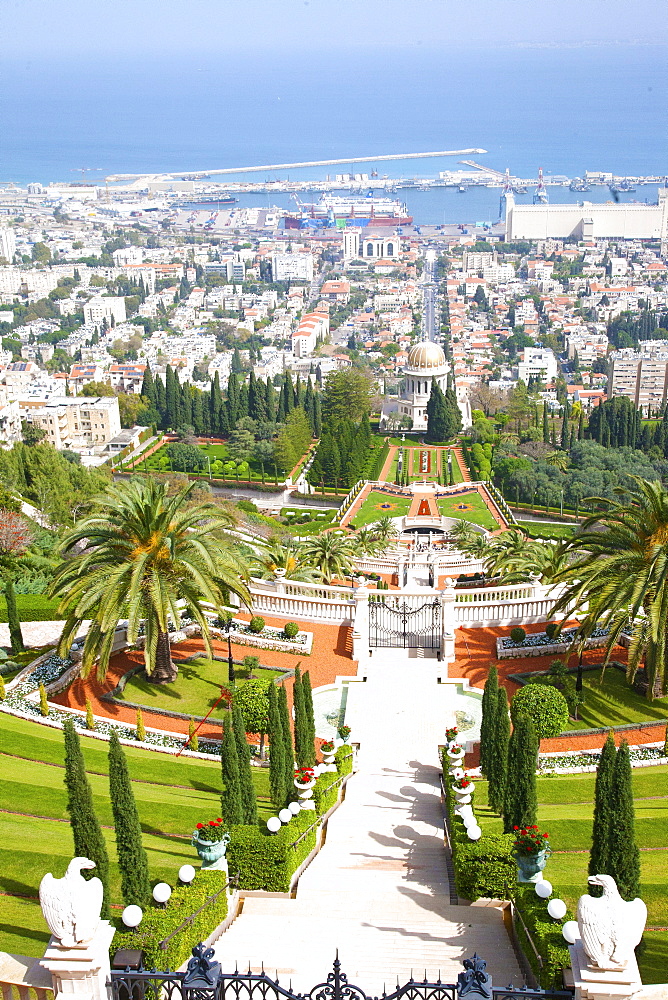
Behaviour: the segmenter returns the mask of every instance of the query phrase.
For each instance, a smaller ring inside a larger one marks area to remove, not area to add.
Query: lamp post
[[[224,622],[224,628],[226,633],[228,649],[228,677],[229,683],[233,684],[235,679],[234,670],[234,663],[231,642],[231,633],[233,626],[233,615],[231,612],[227,612],[227,616]]]

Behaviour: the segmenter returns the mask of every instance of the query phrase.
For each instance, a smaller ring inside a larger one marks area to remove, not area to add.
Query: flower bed
[[[538,769],[539,774],[579,772],[592,772],[596,771],[600,756],[601,750],[588,750],[567,752],[559,754],[539,754]],[[664,745],[662,743],[652,745],[629,747],[631,766],[648,766],[668,763],[668,758],[664,754]]]
[[[521,642],[516,642],[509,636],[503,636],[496,639],[496,654],[498,659],[553,655],[566,652],[572,646],[572,642],[577,632],[576,628],[562,630],[558,639],[548,636],[547,632],[540,632],[527,635]],[[608,636],[608,628],[596,628],[584,644],[585,649],[599,648],[605,646]]]
[[[260,633],[252,630],[246,622],[235,620],[230,634],[235,644],[255,646],[269,650],[294,653],[298,655],[310,655],[314,636],[312,632],[299,631],[295,637],[290,639],[286,638],[284,630],[275,626],[265,625]],[[212,633],[223,639],[227,639],[227,632],[223,627],[225,623],[216,615],[211,621]]]

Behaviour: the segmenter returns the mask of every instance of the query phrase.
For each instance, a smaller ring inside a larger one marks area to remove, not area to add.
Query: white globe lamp
[[[282,824],[286,824],[292,819],[293,815],[290,809],[285,808],[280,810],[278,817]]]
[[[275,833],[280,830],[282,825],[281,821],[278,816],[273,816],[268,819],[266,824],[268,829],[270,833]]]
[[[192,865],[186,864],[180,867],[178,874],[179,879],[182,883],[187,884],[191,883],[195,877],[196,871]]]
[[[155,885],[152,892],[153,899],[159,904],[165,905],[171,896],[172,892],[171,886],[163,881]]]
[[[577,921],[572,920],[565,923],[562,928],[562,936],[569,945],[573,945],[580,935]]]
[[[562,920],[567,911],[567,906],[565,902],[558,898],[550,900],[547,909],[549,914],[554,920]]]
[[[302,810],[298,801],[292,801],[287,808],[288,808],[294,817]]]
[[[143,917],[143,910],[138,906],[133,904],[125,907],[122,913],[122,921],[126,927],[133,929],[139,926]]]
[[[547,899],[551,896],[553,889],[553,885],[547,880],[543,879],[535,883],[535,891],[538,896],[543,899]]]
[[[469,840],[476,841],[480,839],[482,835],[482,831],[480,827],[476,823],[476,825],[468,827],[467,831],[467,835]]]

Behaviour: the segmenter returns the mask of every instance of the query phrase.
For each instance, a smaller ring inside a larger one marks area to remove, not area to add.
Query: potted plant
[[[345,745],[349,742],[351,732],[351,727],[344,725],[338,728],[338,735]]]
[[[458,727],[454,726],[446,729],[445,734],[448,747],[457,742],[458,736]]]
[[[471,795],[474,790],[475,786],[474,782],[470,778],[465,775],[455,778],[451,786],[451,788],[458,800]]]
[[[312,789],[315,784],[315,780],[314,769],[309,767],[300,767],[294,773],[294,784],[298,791],[301,809],[315,809],[315,805],[311,800],[313,793]]]
[[[336,765],[334,762],[336,751],[336,743],[332,740],[321,743],[320,750],[323,756],[323,761],[326,766],[326,770],[329,772],[337,770]]]
[[[530,825],[522,828],[514,827],[515,840],[513,846],[513,852],[518,868],[518,883],[535,883],[541,880],[543,871],[551,852],[548,832],[540,832],[538,826]]]
[[[465,755],[465,751],[461,744],[455,743],[449,745],[446,751],[446,755],[453,761],[460,762]]]
[[[206,823],[198,823],[192,837],[191,843],[195,847],[202,862],[202,868],[212,867],[225,856],[227,846],[230,840],[230,836],[221,817]]]

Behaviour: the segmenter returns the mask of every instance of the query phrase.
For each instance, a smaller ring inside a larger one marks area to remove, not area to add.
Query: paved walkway
[[[371,996],[407,980],[412,975],[455,982],[463,957],[476,951],[487,958],[498,983],[522,980],[498,908],[450,905],[439,791],[437,748],[449,719],[448,702],[449,686],[436,683],[443,669],[435,659],[416,657],[409,662],[403,651],[382,650],[382,655],[359,668],[367,682],[350,684],[346,720],[361,745],[358,773],[349,780],[344,805],[330,818],[325,846],[302,876],[295,899],[247,898],[240,916],[214,947],[224,969],[249,966],[290,978],[294,988],[305,992],[326,978],[338,947],[344,973]]]

